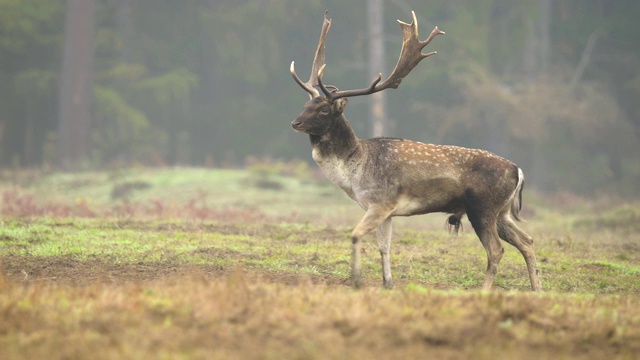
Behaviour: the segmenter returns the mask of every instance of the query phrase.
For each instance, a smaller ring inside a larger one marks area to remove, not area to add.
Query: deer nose
[[[302,124],[302,121],[298,120],[293,120],[291,124],[292,128],[297,130]]]

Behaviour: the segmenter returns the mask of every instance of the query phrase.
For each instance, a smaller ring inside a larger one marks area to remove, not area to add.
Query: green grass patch
[[[67,258],[83,261],[99,259],[104,262],[115,264],[141,264],[163,266],[214,266],[228,270],[238,265],[253,271],[287,274],[291,276],[305,275],[334,277],[348,281],[350,269],[350,252],[349,229],[303,224],[244,224],[232,225],[203,222],[173,221],[165,223],[158,221],[122,223],[116,220],[100,219],[67,219],[39,218],[22,221],[14,219],[0,222],[0,257]],[[600,243],[591,238],[576,238],[569,247],[565,243],[543,238],[538,243],[538,260],[544,287],[547,291],[571,293],[619,294],[640,294],[638,259],[638,248],[628,249],[624,241],[618,244],[606,242]],[[441,230],[396,230],[398,240],[392,243],[392,271],[399,284],[414,283],[436,288],[453,289],[475,289],[481,286],[486,265],[486,254],[474,234],[466,233],[455,238]],[[529,280],[521,253],[505,243],[505,253],[499,267],[495,287],[510,290],[529,290]],[[376,240],[371,236],[365,239],[362,259],[364,275],[372,285],[380,282],[381,267]],[[620,251],[625,251],[626,257],[619,257]]]

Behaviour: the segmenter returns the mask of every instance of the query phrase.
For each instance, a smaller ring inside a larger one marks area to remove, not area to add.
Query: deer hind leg
[[[497,273],[497,269],[504,252],[504,248],[500,242],[497,230],[496,218],[492,217],[484,217],[480,218],[469,214],[469,219],[471,222],[474,229],[487,253],[488,264],[482,289],[487,291],[491,290],[493,282]]]
[[[518,249],[524,257],[527,267],[531,284],[532,291],[541,291],[542,287],[536,262],[536,258],[533,246],[533,239],[515,224],[509,212],[505,212],[498,218],[498,233],[501,238]]]
[[[357,288],[361,287],[362,283],[361,256],[361,239],[368,233],[382,225],[389,217],[393,209],[372,205],[368,209],[365,215],[353,231],[351,236],[352,242],[352,261],[351,265],[352,269],[352,275],[353,286]],[[387,256],[382,258],[384,263],[384,258],[388,259],[388,249],[387,252]],[[390,231],[390,221],[389,223],[389,233]]]
[[[377,237],[379,244],[382,265],[383,279],[383,284],[384,288],[391,289],[393,288],[393,282],[391,273],[390,258],[390,248],[392,233],[392,218],[388,217],[378,226],[377,231]]]

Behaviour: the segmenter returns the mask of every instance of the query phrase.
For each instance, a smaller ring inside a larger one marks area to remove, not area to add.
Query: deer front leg
[[[393,218],[389,217],[383,221],[382,224],[378,226],[377,231],[377,236],[379,244],[382,265],[383,279],[383,284],[384,288],[391,289],[393,288],[393,282],[391,273],[390,256],[390,248],[392,233],[392,219]]]
[[[375,205],[371,205],[368,209],[364,217],[352,232],[352,261],[351,265],[352,269],[352,275],[353,286],[359,289],[362,285],[361,254],[361,239],[367,234],[387,220],[393,209],[391,209]],[[390,270],[389,272],[389,280],[390,278]]]

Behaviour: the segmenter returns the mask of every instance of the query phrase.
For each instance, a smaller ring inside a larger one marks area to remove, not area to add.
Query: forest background
[[[288,66],[293,59],[301,77],[308,73],[325,9],[334,22],[327,40],[326,82],[346,89],[366,87],[373,78],[369,53],[370,42],[380,40],[386,48],[381,71],[387,76],[397,60],[402,34],[395,20],[410,22],[412,9],[417,14],[423,39],[435,25],[447,32],[428,46],[439,53],[420,64],[397,90],[386,92],[385,136],[406,137],[418,141],[484,148],[515,161],[525,172],[529,184],[541,191],[594,195],[637,196],[640,185],[640,2],[632,0],[431,0],[382,0],[382,37],[372,33],[369,11],[372,1],[207,0],[0,0],[0,163],[1,167],[75,170],[113,166],[169,166],[239,167],[256,158],[311,162],[308,138],[292,131],[289,124],[301,110],[308,95],[292,81]],[[361,139],[373,135],[369,98],[353,98],[345,112]]]

